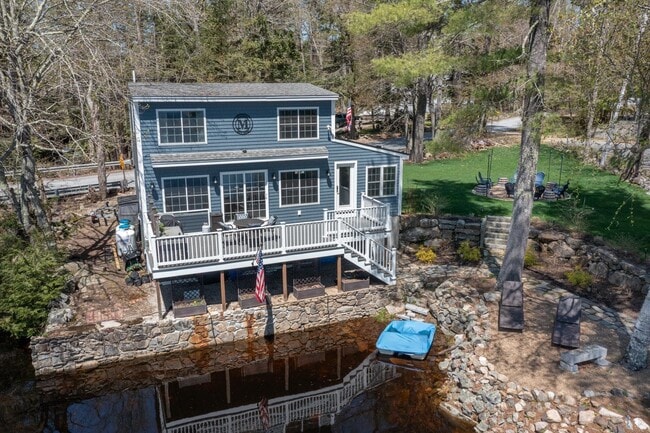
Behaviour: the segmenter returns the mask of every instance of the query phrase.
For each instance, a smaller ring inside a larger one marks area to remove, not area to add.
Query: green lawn
[[[537,170],[546,173],[545,182],[565,183],[569,179],[571,199],[560,201],[538,201],[534,203],[533,216],[566,228],[577,229],[605,239],[611,244],[646,256],[650,249],[650,196],[638,187],[617,181],[618,177],[583,164],[567,153],[563,154],[555,149],[542,146]],[[492,151],[491,179],[496,182],[499,177],[512,177],[517,166],[519,147],[513,146],[472,153],[460,158],[436,161],[421,165],[405,164],[404,175],[404,211],[423,210],[423,206],[438,209],[441,214],[482,216],[489,215],[511,215],[512,202],[492,199],[472,194],[472,189],[478,172],[487,177],[488,157]]]

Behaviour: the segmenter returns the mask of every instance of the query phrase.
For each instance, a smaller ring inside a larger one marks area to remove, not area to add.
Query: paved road
[[[522,124],[521,122],[521,118],[517,116],[493,121],[487,124],[487,128],[488,132],[497,133],[520,133]],[[370,141],[369,144],[380,146],[392,150],[404,152],[406,149],[407,141],[406,137],[389,138],[391,139]],[[432,132],[429,130],[425,132],[424,140],[428,141],[432,139]]]
[[[47,197],[67,196],[86,193],[91,188],[98,186],[98,181],[96,173],[91,175],[86,175],[55,178],[51,178],[43,177],[43,184]],[[118,189],[122,181],[126,180],[128,187],[134,187],[134,174],[133,170],[125,170],[124,173],[120,170],[108,171],[107,178],[107,183],[110,189]],[[0,190],[0,201],[8,200],[6,195]]]
[[[91,175],[87,175],[61,178],[43,179],[43,184],[47,194],[54,193],[55,196],[57,191],[63,192],[79,188],[87,190],[90,187],[95,187],[99,184],[96,173]],[[128,183],[129,186],[133,186],[134,180],[134,174],[133,170],[125,170],[124,173],[121,171],[110,171],[107,175],[107,183],[118,183],[125,179]]]

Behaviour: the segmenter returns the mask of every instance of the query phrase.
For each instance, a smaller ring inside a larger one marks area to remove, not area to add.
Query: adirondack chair
[[[499,330],[523,331],[524,323],[523,292],[523,283],[518,281],[504,281],[499,310],[499,318],[498,320]]]
[[[566,181],[568,182],[561,187],[557,187],[552,191],[556,194],[556,199],[563,198],[565,198],[566,195],[569,187],[569,181]]]
[[[581,309],[581,297],[573,295],[562,296],[558,302],[552,337],[553,344],[565,347],[578,348],[580,345],[580,331]]]
[[[481,173],[479,170],[478,175],[478,176],[476,180],[478,185],[486,185],[489,189],[492,185],[492,182],[490,178],[483,178]]]

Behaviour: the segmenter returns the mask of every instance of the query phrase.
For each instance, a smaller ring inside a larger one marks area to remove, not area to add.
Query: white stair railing
[[[360,365],[345,376],[342,383],[315,391],[289,396],[272,399],[268,401],[268,412],[271,426],[283,426],[292,422],[320,415],[336,415],[355,397],[366,390],[381,384],[398,376],[397,368],[393,365],[374,361],[377,353],[373,352]],[[257,405],[253,404],[246,406],[215,412],[197,417],[167,423],[163,430],[168,433],[234,433],[261,430],[262,426]]]

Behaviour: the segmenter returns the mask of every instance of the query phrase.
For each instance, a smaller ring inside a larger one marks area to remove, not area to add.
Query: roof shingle
[[[135,99],[179,99],[210,98],[219,99],[223,98],[264,99],[337,99],[339,95],[335,93],[309,83],[159,83],[137,82],[128,84],[131,97]]]

